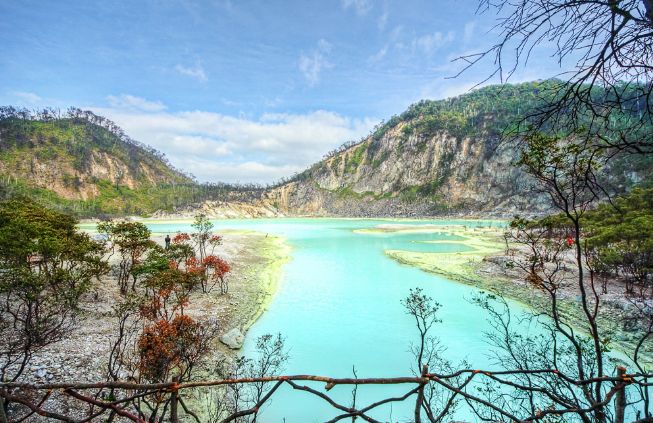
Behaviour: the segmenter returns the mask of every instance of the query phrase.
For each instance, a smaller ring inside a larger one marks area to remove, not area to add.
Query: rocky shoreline
[[[229,279],[229,294],[221,295],[215,290],[207,294],[195,291],[191,296],[189,305],[185,310],[186,314],[200,321],[213,320],[217,321],[221,337],[230,332],[236,331],[244,336],[249,328],[265,310],[275,293],[281,277],[282,266],[287,261],[290,250],[283,238],[252,231],[223,231],[224,243],[215,251],[233,266]],[[48,382],[95,382],[104,380],[111,341],[116,335],[117,322],[112,313],[112,308],[120,299],[117,283],[112,276],[105,276],[96,284],[92,293],[85,296],[81,305],[82,315],[66,339],[45,348],[34,355],[23,378],[25,382],[43,383]],[[242,337],[237,344],[228,345],[215,340],[215,359],[234,357],[242,344]],[[162,244],[164,235],[156,233],[152,238]],[[65,413],[66,404],[57,404],[59,410]]]
[[[542,292],[535,289],[524,279],[524,275],[518,270],[505,265],[514,258],[505,255],[505,244],[500,232],[492,229],[473,229],[449,228],[445,232],[468,238],[464,241],[446,241],[457,242],[473,247],[473,251],[461,253],[423,253],[394,250],[387,250],[386,255],[399,263],[415,267],[425,271],[443,276],[448,279],[476,287],[485,291],[498,294],[506,298],[520,303],[537,312],[546,308],[548,301]],[[611,349],[618,351],[634,351],[638,339],[637,332],[625,323],[623,318],[633,306],[624,295],[625,287],[618,281],[614,281],[607,294],[601,294],[601,312],[599,316],[598,323],[604,336],[610,339]],[[587,333],[586,320],[579,302],[579,293],[572,283],[560,290],[559,306],[562,317],[578,330]],[[640,363],[653,367],[653,351],[643,349],[640,354]],[[570,272],[569,277],[573,278],[574,274]]]

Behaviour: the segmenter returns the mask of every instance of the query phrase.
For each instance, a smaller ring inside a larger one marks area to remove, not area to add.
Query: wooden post
[[[615,400],[615,414],[614,423],[624,423],[625,419],[626,397],[626,384],[616,393]],[[617,376],[622,379],[626,373],[626,368],[622,366],[617,366]]]
[[[415,412],[414,419],[415,423],[421,423],[421,408],[424,397],[424,392],[425,384],[426,383],[422,382],[418,391],[418,393],[415,408]],[[424,364],[422,368],[422,373],[421,375],[424,379],[428,373],[428,365]]]
[[[0,398],[0,423],[8,423],[8,420],[5,411],[5,405],[7,400],[5,400],[1,395]]]
[[[178,410],[179,396],[179,392],[176,386],[173,389],[171,396],[170,420],[171,423],[179,423]],[[172,381],[176,385],[180,379],[177,377],[173,377]]]

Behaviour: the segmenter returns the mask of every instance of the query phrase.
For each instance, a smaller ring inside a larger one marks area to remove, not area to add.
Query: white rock
[[[244,340],[244,336],[238,328],[234,328],[229,331],[220,337],[220,341],[227,346],[232,349],[239,349],[242,347]]]

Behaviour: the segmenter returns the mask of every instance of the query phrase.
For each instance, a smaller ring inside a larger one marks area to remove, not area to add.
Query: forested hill
[[[537,100],[554,92],[559,81],[538,81],[513,85],[488,86],[454,98],[434,101],[425,100],[412,105],[404,113],[378,125],[372,133],[361,141],[349,143],[330,153],[322,160],[268,193],[268,200],[284,211],[314,214],[380,216],[401,216],[488,212],[507,215],[514,213],[543,211],[548,201],[531,192],[531,182],[515,164],[518,155],[514,143],[501,142],[504,135],[542,104]],[[619,191],[638,183],[646,183],[653,165],[650,158],[631,157],[612,161],[607,176],[609,184]]]
[[[3,107],[0,111],[0,186],[4,197],[18,194],[32,197],[51,207],[83,216],[91,216],[105,214],[148,214],[160,209],[172,210],[176,206],[181,206],[205,199],[207,190],[214,192],[231,188],[223,185],[201,186],[195,183],[191,176],[173,167],[161,153],[132,139],[111,121],[87,111],[71,109],[64,113],[52,109],[32,113],[26,110]]]
[[[554,91],[559,81],[538,81],[514,85],[489,86],[450,99],[434,101],[425,100],[412,105],[403,113],[379,124],[368,136],[359,141],[346,143],[303,172],[270,188],[221,184],[198,184],[189,176],[171,166],[162,154],[133,140],[112,122],[87,111],[72,109],[62,114],[51,109],[33,113],[8,107],[0,108],[0,187],[4,197],[17,194],[30,196],[49,206],[82,216],[139,214],[150,215],[158,210],[191,214],[198,210],[217,216],[321,215],[342,216],[423,216],[445,214],[493,214],[508,215],[526,212],[544,212],[549,202],[532,191],[530,179],[514,164],[519,154],[513,142],[501,142],[507,132],[539,106],[538,99]],[[618,194],[636,184],[651,185],[652,158],[644,156],[612,159],[605,175],[607,185]],[[636,105],[626,113],[638,113]]]

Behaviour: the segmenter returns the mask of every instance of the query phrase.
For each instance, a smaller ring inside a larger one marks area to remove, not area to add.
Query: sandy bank
[[[199,321],[214,319],[218,322],[220,335],[236,327],[245,332],[265,310],[275,293],[282,276],[283,264],[289,259],[290,249],[283,238],[252,231],[221,231],[225,242],[214,251],[230,263],[232,270],[228,277],[229,293],[221,296],[216,288],[206,295],[199,291],[193,292],[185,312]],[[92,292],[84,297],[81,307],[83,312],[78,323],[67,338],[44,349],[35,355],[26,373],[26,380],[38,382],[55,381],[103,381],[110,345],[117,332],[117,323],[112,314],[112,307],[121,299],[115,277],[108,275],[95,284]],[[232,355],[233,351],[216,340],[216,355]],[[155,234],[152,238],[163,245],[164,234]]]
[[[524,276],[520,270],[508,268],[505,263],[513,259],[504,255],[505,243],[502,229],[495,228],[435,227],[431,225],[412,227],[395,225],[358,231],[364,233],[375,233],[438,232],[457,236],[462,240],[426,241],[433,242],[459,243],[472,248],[469,252],[449,253],[416,252],[397,250],[385,250],[386,255],[400,263],[418,268],[428,272],[444,276],[445,278],[499,294],[508,299],[516,301],[534,310],[548,309],[548,298],[525,281]],[[623,317],[631,306],[623,294],[624,288],[617,284],[610,289],[610,294],[601,294],[601,311],[598,323],[604,335],[610,338],[612,348],[622,351],[633,351],[638,338],[636,332],[625,326]],[[559,296],[560,313],[565,319],[582,332],[589,333],[584,315],[580,305],[578,288],[573,282],[561,288]],[[653,351],[642,351],[643,361],[653,366]],[[571,271],[568,276],[572,280],[575,276]]]
[[[426,271],[442,275],[450,279],[462,282],[471,283],[477,286],[484,285],[489,281],[477,274],[478,263],[488,256],[500,253],[506,247],[501,237],[502,233],[495,229],[477,228],[472,230],[459,227],[448,227],[440,230],[430,229],[423,231],[414,229],[406,230],[400,232],[436,232],[456,236],[461,240],[424,241],[428,243],[436,243],[459,244],[469,247],[469,251],[450,253],[438,253],[416,252],[397,250],[386,250],[385,253],[391,258],[402,263],[414,266]]]

